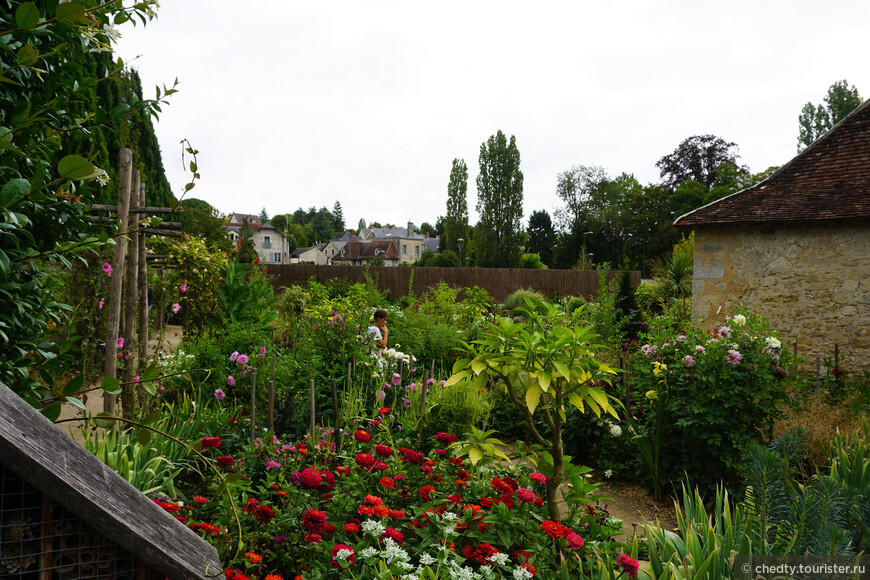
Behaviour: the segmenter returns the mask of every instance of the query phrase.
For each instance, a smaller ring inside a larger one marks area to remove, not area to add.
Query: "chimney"
[[[407,233],[408,237],[412,236],[414,233],[414,227],[413,223],[409,221],[407,224]]]

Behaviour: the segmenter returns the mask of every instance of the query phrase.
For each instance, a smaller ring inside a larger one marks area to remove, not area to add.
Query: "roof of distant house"
[[[870,218],[870,100],[863,103],[823,136],[765,180],[753,186],[694,210],[678,218],[673,224],[679,227],[736,223],[786,222]]]
[[[351,240],[342,247],[333,259],[340,260],[347,260],[370,259],[377,257],[381,257],[385,259],[398,259],[398,254],[394,244],[388,240],[378,240],[366,242],[355,240]]]

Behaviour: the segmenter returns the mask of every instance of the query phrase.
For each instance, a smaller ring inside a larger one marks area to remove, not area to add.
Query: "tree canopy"
[[[457,240],[462,239],[466,242],[469,238],[468,233],[468,215],[467,192],[468,171],[464,159],[453,159],[448,188],[446,214],[443,220],[444,234],[442,238],[443,248],[451,250],[457,250]]]
[[[857,89],[854,85],[850,87],[845,79],[832,84],[824,98],[824,102],[817,105],[807,102],[801,111],[799,118],[798,152],[802,151],[844,118],[861,104],[862,100]]]
[[[680,143],[673,153],[664,156],[655,164],[660,170],[661,179],[664,185],[674,190],[684,181],[690,179],[702,184],[708,191],[716,179],[720,165],[728,163],[735,167],[738,171],[744,173],[748,172],[747,168],[738,164],[737,145],[714,135],[707,134],[689,137]]]
[[[480,267],[515,267],[519,260],[523,244],[523,234],[520,223],[523,215],[523,175],[520,169],[520,155],[513,134],[508,141],[500,130],[481,145],[479,158],[480,170],[477,180],[478,199],[476,207],[480,218],[475,228],[475,264]]]

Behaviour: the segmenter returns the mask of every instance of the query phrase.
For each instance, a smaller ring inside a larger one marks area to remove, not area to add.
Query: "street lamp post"
[[[464,238],[459,238],[458,237],[457,242],[459,253],[459,262],[461,268],[463,263],[462,260],[462,246],[464,242]]]

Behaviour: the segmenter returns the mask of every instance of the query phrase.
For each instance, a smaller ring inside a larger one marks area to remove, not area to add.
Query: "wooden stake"
[[[334,426],[337,430],[338,426],[338,413],[339,409],[338,402],[337,383],[336,379],[331,379],[332,394],[332,398],[334,421]]]
[[[256,406],[256,382],[257,374],[255,370],[252,373],[251,398],[250,427],[251,431],[251,444],[253,444],[255,437],[255,428]]]
[[[161,288],[158,307],[159,319],[159,328],[164,329],[165,327],[165,267],[161,265],[160,268],[160,272]]]
[[[275,385],[274,380],[268,382],[268,422],[270,431],[274,432],[274,414],[275,408],[274,401],[275,389]]]
[[[146,249],[145,235],[141,230],[136,234],[139,239],[139,257],[138,280],[139,298],[138,307],[139,329],[139,347],[138,366],[140,374],[147,367],[148,343],[150,337],[148,315],[148,287]],[[138,204],[141,208],[145,203],[145,194],[146,188],[144,183],[140,183]],[[144,400],[144,389],[139,387],[139,401]]]
[[[123,414],[127,417],[133,417],[135,402],[135,387],[132,383],[137,363],[135,356],[136,350],[134,345],[136,333],[138,283],[139,267],[139,233],[130,233],[129,238],[129,246],[126,277],[126,296],[124,310],[124,348],[131,354],[125,368],[124,379],[126,384],[123,388],[121,396]],[[131,201],[138,202],[141,176],[139,170],[134,170],[132,175],[131,194]],[[129,224],[136,224],[139,220],[139,213],[131,213],[129,217]]]
[[[119,231],[122,235],[118,236],[113,254],[112,272],[110,296],[108,308],[105,353],[104,376],[116,378],[117,370],[117,341],[119,334],[119,328],[124,272],[124,264],[127,245],[127,233],[129,222],[128,214],[130,201],[132,170],[132,153],[130,149],[123,148],[119,150],[120,163],[118,209]],[[103,397],[103,411],[111,414],[115,414],[116,396],[104,392]]]

